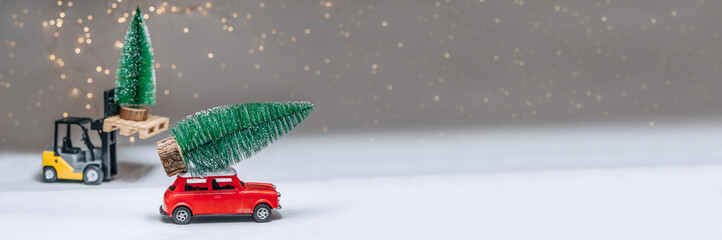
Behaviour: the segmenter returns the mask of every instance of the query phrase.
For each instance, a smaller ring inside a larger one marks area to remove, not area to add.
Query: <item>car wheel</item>
[[[268,205],[264,204],[258,204],[254,209],[253,216],[255,221],[258,222],[267,222],[270,220],[272,213],[271,209]]]
[[[97,185],[101,183],[103,179],[103,173],[98,166],[92,165],[93,166],[88,166],[84,171],[83,176],[83,180],[85,184],[92,185]]]
[[[190,221],[192,217],[192,212],[186,207],[177,207],[173,212],[172,219],[174,223],[179,224],[188,224]]]
[[[55,182],[57,179],[57,173],[54,167],[45,167],[43,170],[43,181],[46,182]]]

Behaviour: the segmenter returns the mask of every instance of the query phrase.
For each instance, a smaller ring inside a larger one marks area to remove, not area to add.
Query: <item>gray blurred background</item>
[[[525,127],[529,126],[621,123],[645,129],[669,121],[713,122],[720,119],[722,96],[714,93],[722,86],[720,79],[722,3],[718,1],[523,1],[519,0],[373,1],[62,1],[0,1],[0,149],[43,148],[52,143],[52,122],[64,115],[98,118],[102,116],[102,91],[113,87],[120,49],[129,21],[128,14],[139,5],[146,15],[157,64],[157,105],[149,107],[151,114],[169,116],[173,123],[190,114],[213,106],[256,101],[286,101],[309,100],[317,109],[294,131],[294,135],[409,130],[443,131],[447,129]],[[151,144],[168,134],[164,133],[150,140],[135,140],[135,144]],[[121,142],[128,143],[130,138],[121,136]]]

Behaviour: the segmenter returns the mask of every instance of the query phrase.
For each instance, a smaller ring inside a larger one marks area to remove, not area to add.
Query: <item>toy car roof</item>
[[[232,176],[237,174],[236,170],[233,168],[227,168],[213,172],[207,173],[201,176],[192,174],[193,173],[187,172],[181,174],[178,174],[178,177],[187,178],[203,178],[207,177],[228,176]]]
[[[64,123],[68,124],[69,123],[86,124],[92,122],[92,120],[91,118],[83,117],[65,117],[67,118],[63,118],[56,121],[56,123]]]

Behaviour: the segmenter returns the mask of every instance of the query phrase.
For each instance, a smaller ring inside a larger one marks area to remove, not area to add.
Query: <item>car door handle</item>
[[[214,198],[219,198],[222,196],[220,195],[214,195]]]

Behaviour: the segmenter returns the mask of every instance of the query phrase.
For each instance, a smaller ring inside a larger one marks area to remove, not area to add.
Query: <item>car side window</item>
[[[232,183],[232,182],[231,178],[217,178],[212,180],[212,190],[234,190],[235,188]]]
[[[186,191],[199,191],[208,190],[208,188],[206,179],[188,179],[186,182],[184,189]]]

